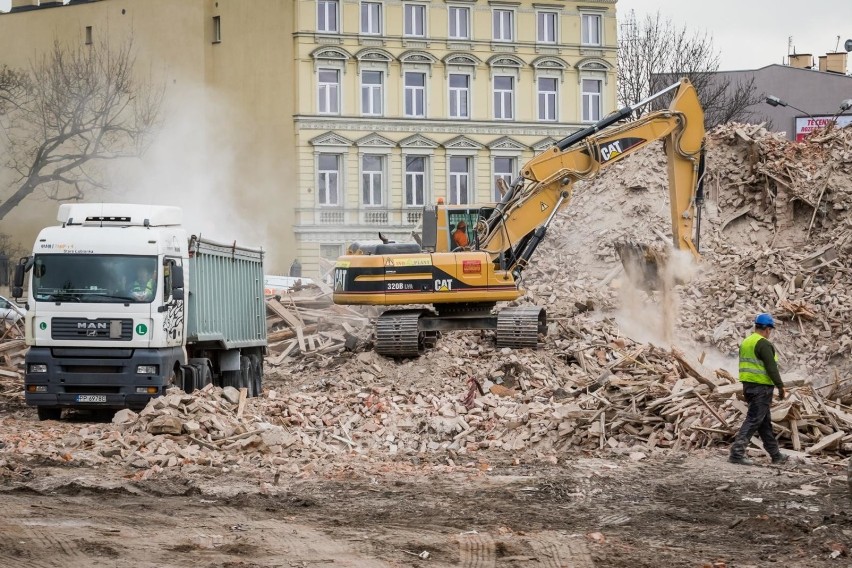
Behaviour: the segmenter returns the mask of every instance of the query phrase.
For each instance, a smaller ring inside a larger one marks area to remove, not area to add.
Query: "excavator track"
[[[389,310],[380,315],[376,323],[376,338],[375,351],[382,355],[390,357],[415,357],[420,355],[426,347],[434,346],[434,338],[420,330],[420,318],[426,314],[432,314],[427,310]]]
[[[498,313],[496,336],[496,347],[523,348],[528,347],[537,348],[539,333],[546,333],[546,313],[544,309],[536,306],[517,307],[505,308]]]

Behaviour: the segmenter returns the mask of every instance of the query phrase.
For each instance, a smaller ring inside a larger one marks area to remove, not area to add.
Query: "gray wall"
[[[754,75],[757,92],[765,96],[773,95],[811,115],[833,115],[838,112],[841,101],[852,98],[852,76],[773,64],[756,70],[722,72],[718,75],[728,77],[733,84],[739,81],[747,81]],[[805,114],[790,107],[773,107],[765,103],[751,106],[752,115],[750,122],[758,123],[767,120],[771,121],[771,130],[787,133],[788,138],[793,139],[795,131],[795,117]]]

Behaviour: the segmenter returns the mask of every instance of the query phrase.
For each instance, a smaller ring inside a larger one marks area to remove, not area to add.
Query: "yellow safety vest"
[[[759,333],[753,333],[742,342],[739,352],[739,381],[769,385],[775,385],[766,370],[764,363],[755,355],[755,347],[759,340],[764,339]],[[778,357],[776,352],[775,360],[777,363]]]

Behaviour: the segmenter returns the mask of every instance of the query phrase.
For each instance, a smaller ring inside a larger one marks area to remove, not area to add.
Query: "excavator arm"
[[[700,186],[703,165],[704,121],[703,111],[694,88],[688,80],[684,79],[634,106],[626,107],[597,123],[562,140],[527,163],[486,222],[480,224],[478,238],[480,249],[493,255],[518,278],[545,234],[556,213],[568,204],[576,181],[596,177],[603,168],[612,165],[658,140],[664,140],[668,159],[668,178],[674,246],[698,256],[693,236],[696,214],[696,201],[701,199]],[[634,121],[618,124],[622,120],[630,117],[636,109],[673,90],[676,91],[668,108],[650,113]]]

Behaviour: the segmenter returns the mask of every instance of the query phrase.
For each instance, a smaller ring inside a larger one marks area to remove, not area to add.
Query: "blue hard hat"
[[[767,313],[762,313],[758,315],[757,314],[754,324],[774,328],[775,322],[771,315]]]

